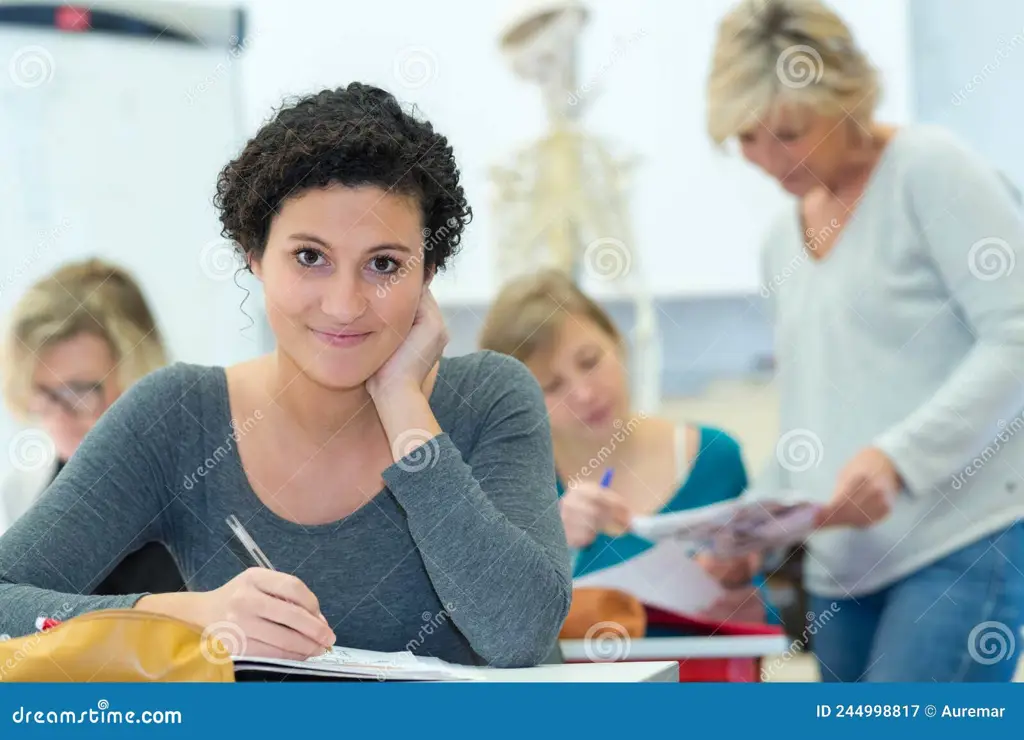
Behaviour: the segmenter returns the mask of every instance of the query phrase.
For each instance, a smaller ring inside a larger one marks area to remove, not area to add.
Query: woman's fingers
[[[324,653],[327,646],[292,628],[270,620],[257,614],[257,618],[251,624],[247,637],[285,652],[300,655],[302,659]]]
[[[300,634],[310,642],[321,648],[333,646],[336,641],[335,635],[328,625],[319,615],[315,616],[303,608],[295,604],[276,597],[258,594],[255,606],[256,616],[289,629]]]
[[[319,603],[317,598],[301,580],[289,574],[263,569],[251,569],[250,572],[253,585],[263,593],[298,605],[314,616],[321,616]]]

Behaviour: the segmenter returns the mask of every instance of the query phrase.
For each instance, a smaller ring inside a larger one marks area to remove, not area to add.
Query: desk
[[[672,661],[658,661],[656,662],[604,663],[545,665],[529,668],[504,669],[486,668],[478,669],[487,682],[591,683],[678,682],[679,665]]]
[[[791,640],[783,635],[755,635],[747,636],[677,637],[633,639],[629,644],[628,653],[625,657],[629,660],[668,660],[735,658],[757,658],[785,653],[791,646]],[[585,640],[565,640],[560,643],[565,661],[589,661]]]

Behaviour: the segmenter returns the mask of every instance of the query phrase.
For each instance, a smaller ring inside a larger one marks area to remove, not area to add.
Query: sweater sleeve
[[[450,617],[483,661],[497,667],[533,666],[551,654],[571,601],[571,567],[569,550],[558,510],[552,445],[543,397],[535,379],[520,362],[504,355],[487,352],[464,410],[479,417],[477,438],[470,449],[460,451],[446,434],[438,435],[383,472],[384,481],[405,511],[411,533],[442,603],[456,605]]]
[[[131,608],[143,594],[116,596],[88,595],[126,555],[148,541],[162,541],[161,514],[165,507],[165,473],[176,458],[174,440],[165,433],[178,408],[172,393],[167,392],[171,374],[163,369],[137,383],[104,414],[48,489],[0,538],[0,632],[18,636],[34,633],[36,619],[41,616],[65,619],[99,609]]]
[[[954,142],[945,142],[912,165],[908,183],[911,211],[927,254],[966,326],[975,335],[975,344],[939,389],[910,415],[880,435],[874,443],[890,457],[901,474],[911,495],[929,494],[999,435],[999,422],[1018,414],[1024,406],[1024,387],[1020,380],[1020,368],[1024,367],[1024,226],[1019,207],[1003,179],[976,155]]]

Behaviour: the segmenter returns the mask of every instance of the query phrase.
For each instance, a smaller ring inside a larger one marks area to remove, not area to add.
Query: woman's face
[[[425,283],[421,210],[416,200],[374,187],[349,188],[338,185],[323,189],[308,190],[284,203],[271,225],[263,258],[253,261],[252,270],[263,283],[268,320],[276,338],[278,349],[315,382],[332,389],[358,388],[391,356],[410,331]]]
[[[800,198],[819,186],[831,186],[848,156],[850,127],[857,124],[839,117],[822,115],[811,111],[780,107],[749,130],[741,133],[738,137],[743,157],[780,183],[788,192]]]
[[[588,317],[579,315],[568,315],[559,326],[551,349],[537,353],[526,362],[544,392],[553,433],[558,436],[582,436],[603,444],[615,430],[615,422],[629,413],[628,389],[621,348],[617,342]]]
[[[51,345],[40,352],[33,376],[33,395],[31,410],[39,425],[53,440],[59,459],[68,460],[103,413],[121,394],[122,390],[117,382],[116,365],[109,343],[104,339],[91,334],[80,334]]]

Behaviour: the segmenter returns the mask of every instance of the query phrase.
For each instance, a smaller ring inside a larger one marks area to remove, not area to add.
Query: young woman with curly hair
[[[0,539],[0,633],[26,634],[37,616],[69,603],[77,614],[102,608],[131,607],[181,618],[206,628],[233,630],[244,654],[303,659],[336,644],[388,652],[405,649],[459,663],[522,667],[542,661],[554,647],[571,595],[570,558],[558,512],[552,450],[543,396],[529,371],[517,361],[490,351],[443,359],[447,331],[428,285],[456,250],[470,216],[450,144],[431,125],[407,114],[390,94],[368,85],[356,84],[312,95],[280,111],[221,172],[216,200],[226,236],[234,240],[245,265],[263,282],[267,314],[278,344],[272,353],[226,369],[178,363],[141,380],[106,413],[42,499]],[[181,566],[190,592],[112,597],[83,596],[130,545],[138,540],[163,541]],[[225,524],[235,515],[275,568],[256,568]],[[48,554],[45,559],[21,557],[33,547]]]

